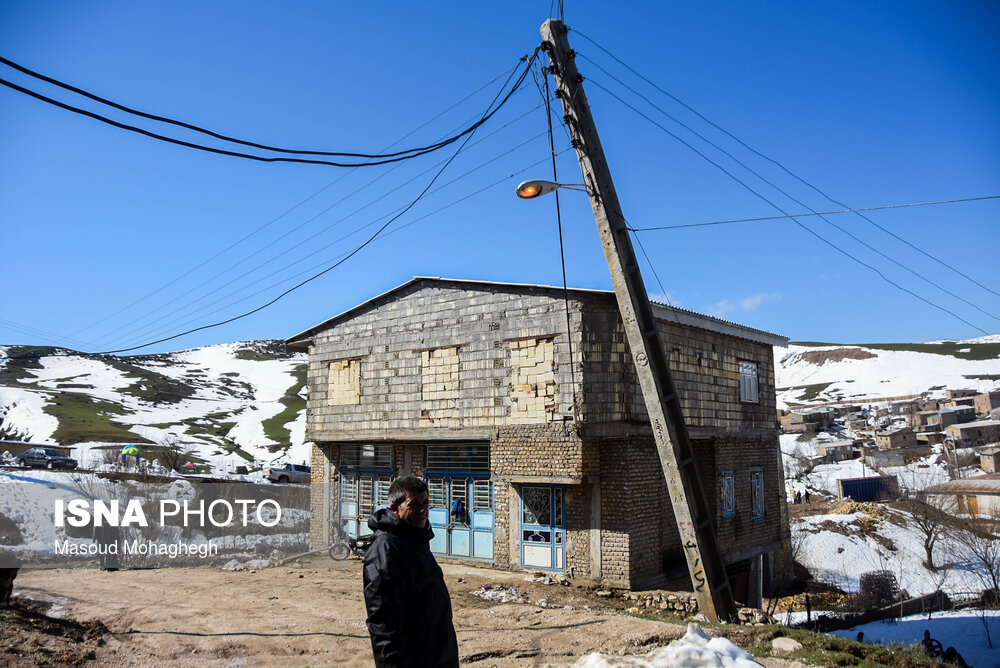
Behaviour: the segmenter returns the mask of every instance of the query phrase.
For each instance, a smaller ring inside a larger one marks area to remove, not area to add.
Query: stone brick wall
[[[562,420],[573,415],[573,392],[570,369],[570,344],[563,301],[545,290],[474,290],[446,284],[418,284],[317,333],[310,348],[306,439],[316,442],[371,437],[415,438],[421,430],[480,427]],[[347,359],[357,360],[359,390],[357,403],[331,403],[330,364]],[[574,302],[571,308],[573,333],[580,328],[581,308]],[[512,365],[519,371],[512,376]]]
[[[541,425],[523,425],[501,427],[496,430],[496,435],[491,444],[491,466],[493,473],[501,478],[508,478],[512,476],[529,476],[541,478],[573,478],[579,481],[587,472],[584,468],[583,444],[571,423],[553,423]]]
[[[671,373],[690,430],[701,427],[727,429],[774,428],[776,416],[773,353],[770,345],[686,325],[660,320],[657,324],[669,358]],[[605,423],[646,421],[646,411],[616,304],[586,304],[580,345],[584,369],[582,420],[589,423]],[[739,361],[749,361],[758,364],[759,403],[740,402]]]

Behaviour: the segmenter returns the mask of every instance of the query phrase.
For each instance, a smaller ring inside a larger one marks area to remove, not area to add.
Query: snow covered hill
[[[265,463],[280,459],[298,463],[308,459],[309,449],[303,444],[304,426],[306,355],[286,353],[280,341],[253,341],[218,345],[165,354],[127,357],[92,356],[64,349],[17,346],[0,347],[0,438],[80,446],[73,453],[85,466],[100,458],[97,450],[102,444],[141,443],[154,458],[159,446],[192,450],[192,460],[223,469],[255,460]]]
[[[778,408],[811,403],[838,402],[870,402],[882,399],[930,393],[934,396],[943,396],[945,388],[958,389],[967,388],[985,391],[1000,387],[1000,334],[966,341],[943,341],[920,344],[871,344],[853,345],[801,343],[775,349]]]

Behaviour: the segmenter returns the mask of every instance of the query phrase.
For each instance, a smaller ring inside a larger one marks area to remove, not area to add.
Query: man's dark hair
[[[390,504],[398,506],[404,502],[408,496],[414,496],[429,491],[426,482],[422,479],[415,476],[409,475],[397,478],[392,482],[388,491],[388,500]]]

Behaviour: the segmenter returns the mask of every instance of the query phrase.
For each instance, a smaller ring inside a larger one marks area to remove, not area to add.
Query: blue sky
[[[721,153],[718,146],[816,212],[841,209],[627,71],[581,35],[588,37],[729,132],[848,206],[863,207],[1000,194],[1000,8],[991,2],[716,2],[622,3],[567,1],[566,22],[626,216],[635,228],[776,215],[779,211],[600,88],[616,93],[790,214],[806,210]],[[93,352],[136,345],[248,311],[351,250],[424,188],[450,149],[394,166],[355,169],[246,161],[170,145],[107,126],[0,87],[0,227],[4,248],[0,343],[64,345]],[[520,57],[533,51],[551,2],[217,3],[82,3],[5,0],[0,6],[0,55],[123,104],[262,143],[313,149],[376,152],[434,142],[479,117]],[[954,316],[898,289],[788,220],[645,232],[639,236],[663,286],[644,265],[646,285],[655,298],[802,340],[865,342],[970,338],[1000,331],[1000,283],[996,279],[1000,200],[871,212],[874,222],[989,288],[985,290],[851,214],[828,218],[905,267],[894,264],[816,217],[800,219],[803,225]],[[254,316],[142,350],[171,350],[228,341],[289,336],[418,275],[546,284],[562,283],[554,197],[523,203],[512,195],[520,179],[551,176],[541,95],[530,75],[525,86],[473,138],[425,197],[377,240],[339,267]],[[586,196],[568,190],[561,197],[569,285],[610,289],[610,279]],[[101,108],[0,65],[0,77],[89,110]],[[560,181],[579,182],[579,167],[562,128],[556,128]],[[207,141],[184,131],[108,111],[108,116],[188,140]],[[717,145],[703,141],[601,72],[599,66]]]

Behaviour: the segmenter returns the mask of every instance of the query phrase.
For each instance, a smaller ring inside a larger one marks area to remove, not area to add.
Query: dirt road
[[[14,665],[68,664],[114,666],[368,666],[372,664],[361,589],[360,562],[353,559],[336,567],[284,567],[237,572],[205,568],[102,572],[94,569],[22,571],[15,583],[15,594],[54,603],[48,615],[76,621],[77,635],[88,639],[64,648],[15,629],[3,637],[0,653]],[[682,635],[685,627],[622,615],[583,583],[566,586],[525,582],[525,575],[445,564],[446,578],[451,593],[463,666],[510,666],[567,664],[592,651],[620,654],[640,654]],[[471,594],[486,584],[517,589],[532,603],[497,603]],[[98,640],[94,640],[100,621],[109,630]]]

